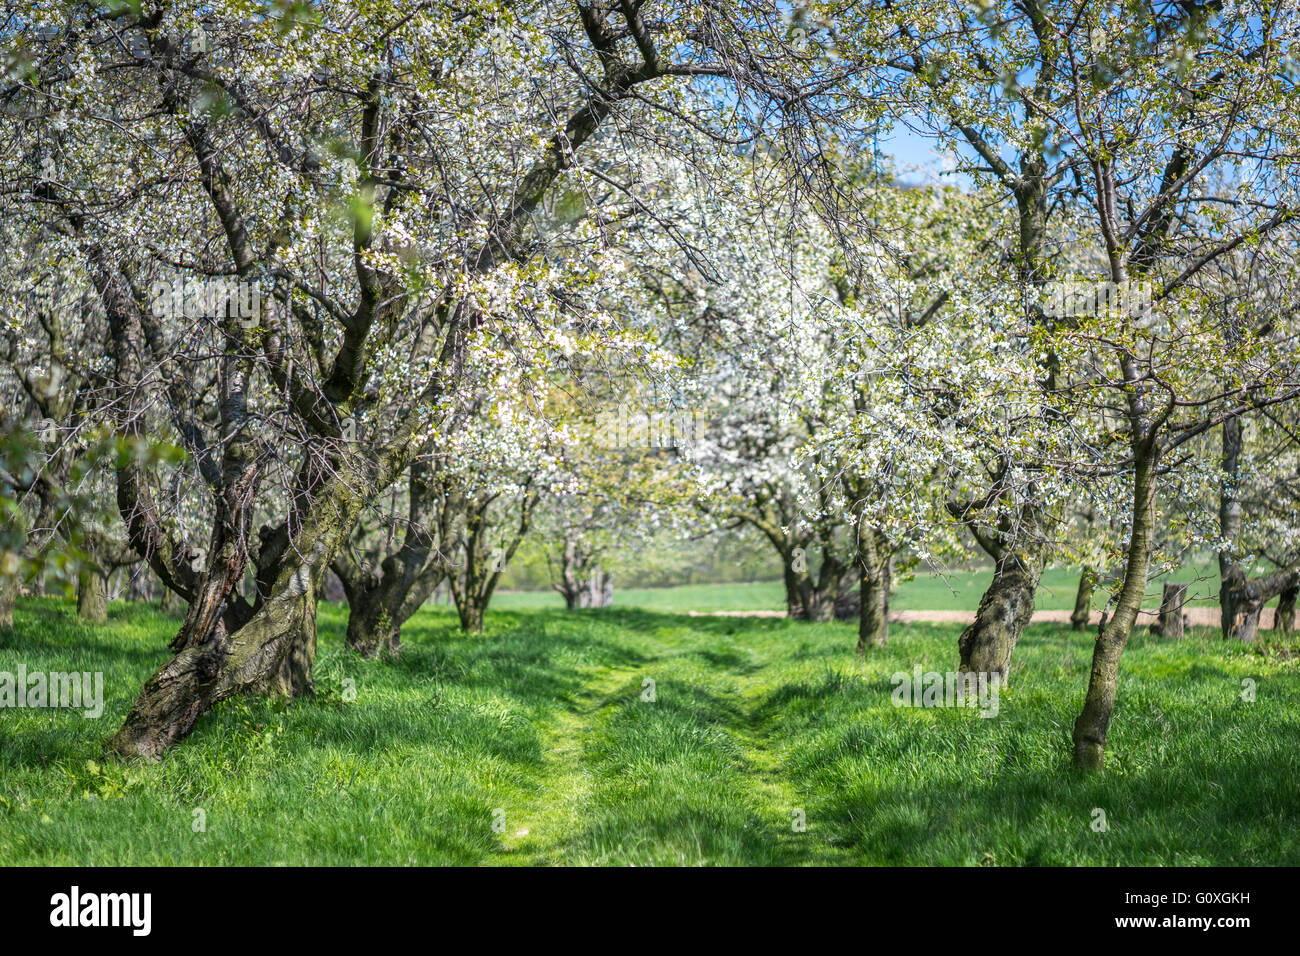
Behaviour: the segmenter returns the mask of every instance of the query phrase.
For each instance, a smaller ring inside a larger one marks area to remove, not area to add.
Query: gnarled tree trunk
[[[1288,634],[1295,631],[1296,602],[1300,592],[1300,582],[1296,582],[1282,591],[1279,598],[1274,621],[1274,629],[1281,634]]]
[[[108,741],[109,748],[121,755],[155,759],[193,728],[199,717],[220,701],[235,695],[251,693],[295,697],[313,693],[312,670],[315,658],[317,589],[326,564],[360,511],[361,497],[340,477],[327,500],[318,502],[285,549],[266,588],[269,596],[240,628],[229,630],[219,615],[203,639],[189,641],[148,681],[120,730]]]
[[[1008,678],[1012,656],[1019,638],[1032,618],[1036,591],[1045,563],[1042,548],[1032,547],[1020,552],[1009,550],[1002,554],[996,564],[992,583],[981,598],[975,621],[964,630],[959,639],[960,671],[988,675],[989,679],[997,678],[1004,687]]]
[[[401,644],[401,628],[429,598],[448,571],[445,556],[438,552],[438,541],[444,540],[446,497],[446,483],[431,481],[431,459],[421,455],[410,466],[406,528],[400,548],[382,559],[377,573],[362,567],[349,548],[342,549],[331,566],[342,583],[349,605],[347,644],[364,657],[399,656]]]
[[[443,515],[458,510],[465,515],[464,564],[447,575],[463,632],[474,634],[483,631],[486,611],[502,573],[528,532],[533,511],[540,495],[528,480],[521,485],[518,506],[518,523],[510,533],[506,545],[492,550],[489,533],[491,527],[490,510],[498,495],[471,499],[458,491],[448,493]]]
[[[1240,459],[1243,441],[1243,422],[1234,417],[1222,425],[1222,467],[1220,497],[1220,533],[1231,549],[1219,553],[1221,625],[1224,637],[1251,643],[1257,639],[1261,613],[1265,605],[1275,597],[1279,597],[1300,582],[1300,569],[1289,568],[1255,578],[1249,578],[1238,561],[1238,539],[1242,531],[1242,512],[1239,494]],[[1280,601],[1279,612],[1284,608]]]
[[[1248,578],[1240,566],[1232,564],[1221,583],[1220,600],[1226,637],[1238,639],[1246,643],[1257,640],[1261,613],[1267,603],[1295,587],[1300,580],[1300,570],[1288,569],[1255,578]],[[1294,617],[1294,596],[1291,600],[1291,613]]]
[[[572,610],[610,607],[613,602],[613,580],[600,563],[595,553],[587,550],[575,538],[565,538],[561,557],[560,580],[552,585],[563,596],[567,610]]]

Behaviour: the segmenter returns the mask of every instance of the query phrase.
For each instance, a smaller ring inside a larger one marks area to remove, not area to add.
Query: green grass
[[[709,584],[639,589],[615,589],[614,606],[678,613],[689,611],[785,610],[784,586],[778,581],[743,584]],[[946,574],[918,573],[912,580],[901,582],[891,599],[891,610],[947,610],[976,611],[981,596],[992,579],[992,569],[955,571]],[[1035,600],[1039,610],[1073,610],[1080,573],[1074,568],[1050,568],[1044,574]],[[1217,600],[1217,566],[1199,562],[1183,568],[1170,579],[1190,584],[1188,606],[1213,606]],[[556,591],[499,592],[493,603],[498,609],[521,611],[563,608],[563,600]],[[1148,589],[1145,607],[1158,608],[1163,579],[1153,579]],[[1105,604],[1109,593],[1099,587],[1094,594],[1094,607],[1099,609]]]
[[[104,671],[106,711],[99,721],[66,711],[0,710],[0,863],[7,864],[1207,864],[1300,864],[1299,665],[1295,646],[1242,647],[1203,632],[1166,644],[1139,630],[1126,653],[1105,775],[1081,776],[1068,768],[1068,735],[1086,683],[1092,636],[1036,624],[1024,636],[997,717],[982,720],[974,710],[894,708],[890,703],[891,673],[953,666],[957,625],[895,626],[886,650],[855,659],[852,625],[795,623],[777,619],[693,618],[644,610],[491,612],[486,635],[465,638],[445,610],[424,611],[404,628],[405,652],[399,662],[362,662],[342,647],[343,610],[323,605],[316,698],[289,703],[262,699],[224,702],[158,765],[106,760],[101,740],[115,729],[179,623],[143,607],[114,604],[108,628],[85,628],[63,600],[21,601],[14,631],[0,634],[0,669]],[[1257,681],[1257,701],[1241,701],[1242,679]],[[1105,810],[1109,830],[1093,832],[1094,808]],[[806,816],[804,833],[790,826],[796,809]],[[205,811],[206,833],[193,830],[197,809]],[[642,700],[646,679],[654,680],[655,701]]]

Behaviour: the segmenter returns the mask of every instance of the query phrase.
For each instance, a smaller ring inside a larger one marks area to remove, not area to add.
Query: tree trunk
[[[965,629],[959,639],[960,671],[987,675],[991,681],[995,676],[1004,687],[1007,683],[1012,655],[1019,638],[1032,617],[1036,590],[1045,564],[1044,553],[1040,547],[1035,546],[1021,555],[1009,550],[996,564],[993,581],[982,597],[974,622]]]
[[[889,587],[888,574],[882,568],[869,572],[865,570],[861,573],[860,586],[861,605],[857,651],[864,654],[868,647],[884,647],[888,639],[888,595]]]
[[[12,629],[15,604],[20,587],[20,581],[14,577],[5,576],[0,578],[0,630]]]
[[[1152,628],[1152,632],[1162,637],[1170,639],[1182,639],[1185,635],[1185,620],[1183,611],[1186,600],[1187,584],[1164,583],[1158,621]]]
[[[569,610],[582,609],[605,608],[612,605],[613,597],[613,588],[612,579],[598,563],[585,569],[583,575],[576,578],[573,592],[564,591],[566,606]]]
[[[1279,598],[1279,614],[1285,610],[1282,596],[1290,591],[1294,594],[1294,590],[1300,582],[1300,569],[1285,569],[1255,578],[1247,578],[1239,565],[1233,565],[1229,570],[1228,575],[1221,585],[1220,601],[1228,624],[1227,636],[1241,639],[1245,643],[1253,642],[1258,636],[1259,619],[1264,606],[1275,597]],[[1294,616],[1294,595],[1290,600],[1292,620]]]
[[[975,621],[959,636],[960,672],[986,675],[1006,686],[1014,648],[1032,616],[1036,591],[1049,554],[1044,527],[1051,518],[1032,507],[1026,517],[1029,531],[1024,549],[1019,554],[1013,546],[994,556],[995,562],[994,579],[981,599]],[[1020,185],[1013,193],[1017,207],[1019,230],[1015,260],[1020,288],[1034,293],[1025,297],[1024,319],[1027,328],[1044,324],[1045,317],[1037,294],[1047,280],[1042,267],[1043,244],[1047,233],[1048,202],[1047,163],[1041,149],[1020,152]],[[1049,397],[1055,392],[1059,358],[1049,350],[1040,364],[1042,388]]]
[[[553,586],[564,598],[567,610],[610,607],[613,601],[613,591],[612,576],[608,575],[600,563],[594,560],[594,553],[584,549],[576,539],[565,538],[561,559],[560,582]]]
[[[402,625],[395,620],[385,603],[377,598],[373,598],[360,608],[350,605],[346,634],[347,646],[365,658],[375,658],[387,655],[394,658],[400,655],[401,645],[400,630]]]
[[[1155,517],[1155,470],[1158,456],[1153,437],[1134,442],[1133,516],[1124,581],[1114,616],[1102,626],[1095,644],[1089,683],[1083,709],[1073,726],[1073,764],[1078,769],[1099,770],[1103,768],[1108,726],[1111,718],[1116,695],[1120,659],[1137,617],[1145,591]]]
[[[316,648],[316,582],[321,570],[301,560],[286,564],[277,576],[275,592],[247,624],[230,634],[220,622],[205,642],[184,647],[147,682],[120,730],[107,742],[110,749],[121,755],[155,759],[191,730],[200,716],[220,701],[238,694],[252,693],[296,697],[313,693],[312,671]]]
[[[1266,601],[1258,583],[1247,578],[1242,568],[1234,563],[1230,563],[1221,578],[1220,594],[1221,618],[1223,633],[1226,638],[1237,639],[1245,643],[1252,643],[1257,639],[1260,613]]]
[[[457,609],[462,631],[471,634],[483,633],[486,607],[482,603],[467,595],[457,602]]]
[[[1097,579],[1097,573],[1090,568],[1085,567],[1082,571],[1077,591],[1075,604],[1070,621],[1073,630],[1078,631],[1086,630],[1089,624],[1092,607],[1092,599]]]
[[[184,602],[176,592],[164,585],[162,588],[162,594],[160,602],[160,612],[171,614],[183,608]]]
[[[121,755],[155,759],[192,730],[199,717],[224,698],[249,693],[295,697],[313,693],[312,671],[316,652],[316,608],[321,576],[357,519],[367,495],[355,489],[366,487],[364,475],[342,472],[311,498],[301,497],[277,547],[275,560],[259,572],[259,588],[267,597],[235,631],[227,628],[228,615],[218,614],[200,638],[187,642],[146,684],[121,728],[108,742],[109,749]],[[264,542],[263,552],[273,545]]]
[[[1219,516],[1220,520],[1220,535],[1229,550],[1219,551],[1221,626],[1224,638],[1236,638],[1248,643],[1255,641],[1261,602],[1252,599],[1247,578],[1236,560],[1242,522],[1238,483],[1243,439],[1243,422],[1238,418],[1232,418],[1222,424],[1222,443]]]
[[[787,616],[792,619],[798,619],[802,614],[802,598],[797,574],[791,568],[787,559],[783,573],[783,583],[785,591],[787,606]]]
[[[1275,614],[1274,630],[1282,634],[1289,634],[1295,630],[1296,601],[1300,593],[1300,584],[1293,584],[1280,594]]]
[[[108,574],[97,568],[85,568],[78,575],[77,612],[80,619],[91,624],[101,625],[107,623],[108,589]]]
[[[859,631],[857,649],[858,653],[864,653],[868,647],[884,647],[888,639],[888,611],[892,556],[887,549],[886,542],[869,527],[860,532],[857,560],[859,567]]]

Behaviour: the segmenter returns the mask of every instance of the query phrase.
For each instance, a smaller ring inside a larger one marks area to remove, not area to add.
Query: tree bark
[[[1155,518],[1156,468],[1158,453],[1154,438],[1140,437],[1134,443],[1133,515],[1124,580],[1115,612],[1110,621],[1102,624],[1095,644],[1089,683],[1083,709],[1073,726],[1073,762],[1076,769],[1103,770],[1107,733],[1116,695],[1120,659],[1137,617],[1145,590]]]
[[[457,604],[457,611],[462,630],[468,634],[481,634],[484,628],[486,607],[485,603],[471,599],[465,599]]]
[[[448,581],[464,633],[482,633],[487,608],[505,567],[513,557],[528,531],[533,511],[540,496],[527,480],[520,488],[517,525],[508,533],[506,545],[499,550],[499,562],[494,562],[490,539],[492,520],[492,506],[499,496],[495,494],[485,498],[469,498],[459,490],[448,492],[444,513],[443,528],[449,527],[449,515],[456,510],[465,515],[464,564],[448,574]],[[449,540],[450,534],[443,533],[443,541]]]
[[[1185,618],[1183,613],[1188,585],[1176,583],[1165,583],[1163,587],[1162,599],[1157,622],[1151,629],[1153,633],[1168,639],[1182,639],[1185,635]]]
[[[1282,611],[1281,596],[1300,582],[1300,569],[1286,569],[1252,579],[1247,577],[1240,565],[1231,564],[1221,582],[1220,598],[1225,636],[1250,644],[1257,639],[1261,612],[1266,604],[1275,597],[1279,598],[1279,611]],[[1291,600],[1292,618],[1294,615],[1294,596]]]
[[[101,625],[107,623],[108,589],[108,573],[98,568],[85,568],[79,573],[77,595],[77,614],[80,619],[90,624]]]
[[[408,508],[406,527],[401,546],[382,560],[377,572],[363,568],[348,548],[344,548],[331,565],[343,588],[349,604],[347,643],[350,648],[365,657],[399,656],[401,647],[401,627],[426,601],[447,574],[445,558],[438,550],[447,498],[445,483],[431,481],[430,461],[422,455],[412,462],[409,471]]]
[[[199,717],[222,699],[249,693],[295,697],[313,693],[312,671],[316,652],[316,608],[321,576],[374,490],[366,476],[335,463],[338,473],[310,494],[300,490],[288,522],[277,536],[265,536],[258,589],[267,596],[237,629],[227,628],[228,616],[218,613],[201,639],[190,640],[147,682],[120,730],[108,742],[109,749],[121,755],[155,759],[192,730]]]
[[[1295,628],[1296,605],[1297,599],[1300,594],[1300,583],[1296,583],[1287,588],[1279,595],[1279,599],[1275,614],[1274,630],[1281,634],[1288,634],[1294,632]]]
[[[561,558],[560,581],[552,586],[564,597],[567,610],[610,607],[613,602],[613,585],[612,578],[598,561],[595,554],[583,548],[578,540],[571,538],[565,538]]]
[[[315,655],[315,595],[310,585],[303,589],[287,586],[244,627],[232,635],[221,633],[200,646],[187,646],[150,678],[121,728],[107,743],[110,749],[121,755],[158,759],[165,750],[191,731],[198,718],[221,700],[240,693],[278,694],[297,697],[313,692],[311,673]]]
[[[990,680],[996,677],[1004,687],[1007,683],[1012,656],[1019,638],[1032,617],[1036,590],[1045,564],[1043,549],[1036,544],[1022,552],[1008,551],[996,562],[993,582],[981,598],[975,621],[964,630],[959,639],[960,671],[987,675]]]
[[[15,604],[20,587],[19,579],[13,577],[5,576],[0,578],[0,630],[12,629]]]
[[[874,572],[862,571],[860,587],[861,604],[857,650],[862,654],[870,647],[884,647],[888,642],[888,617],[889,577],[887,570],[880,569]]]
[[[959,636],[960,672],[984,674],[1005,686],[1015,646],[1032,617],[1035,594],[1048,557],[1047,526],[1053,518],[1031,503],[1024,511],[1024,528],[1017,541],[995,543],[977,534],[977,538],[995,560],[994,579],[982,597],[975,620]],[[1046,281],[1042,261],[1048,214],[1047,160],[1040,149],[1026,149],[1019,154],[1020,175],[1002,175],[1016,202],[1019,228],[1015,262],[1020,287],[1028,292],[1038,292]],[[1044,392],[1050,396],[1055,390],[1059,360],[1054,352],[1047,352],[1040,365]],[[1024,316],[1026,327],[1041,326],[1047,321],[1036,295],[1027,295]],[[964,128],[967,139],[979,138]],[[954,515],[960,517],[966,509],[957,508]],[[1028,500],[1032,502],[1032,488]]]
[[[891,576],[892,555],[888,552],[886,542],[870,529],[864,529],[858,550],[860,607],[857,651],[864,654],[869,647],[884,647],[888,639],[888,611]]]
[[[1089,623],[1092,607],[1092,599],[1097,579],[1097,574],[1093,569],[1085,567],[1082,571],[1077,591],[1075,605],[1070,620],[1073,631],[1085,631]]]
[[[160,611],[163,613],[172,613],[180,609],[183,605],[182,597],[170,588],[163,586],[160,602]]]

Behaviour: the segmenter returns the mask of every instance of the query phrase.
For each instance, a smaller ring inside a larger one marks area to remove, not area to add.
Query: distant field
[[[781,610],[785,608],[783,586],[776,581],[743,584],[689,585],[667,588],[641,589],[615,589],[615,606],[667,612],[742,610]],[[892,610],[976,610],[981,596],[993,576],[991,570],[953,572],[943,576],[931,573],[919,574],[913,580],[899,584],[891,601]],[[1072,610],[1080,573],[1074,569],[1049,569],[1043,577],[1035,605],[1041,610]],[[1190,606],[1212,606],[1217,600],[1217,568],[1209,563],[1188,566],[1173,576],[1173,580],[1189,583]],[[564,607],[561,597],[555,591],[501,592],[493,599],[493,608],[521,611]],[[1149,584],[1146,605],[1151,608],[1158,606],[1163,581],[1157,580]],[[1101,608],[1106,602],[1109,593],[1101,587],[1094,594],[1094,607]]]

